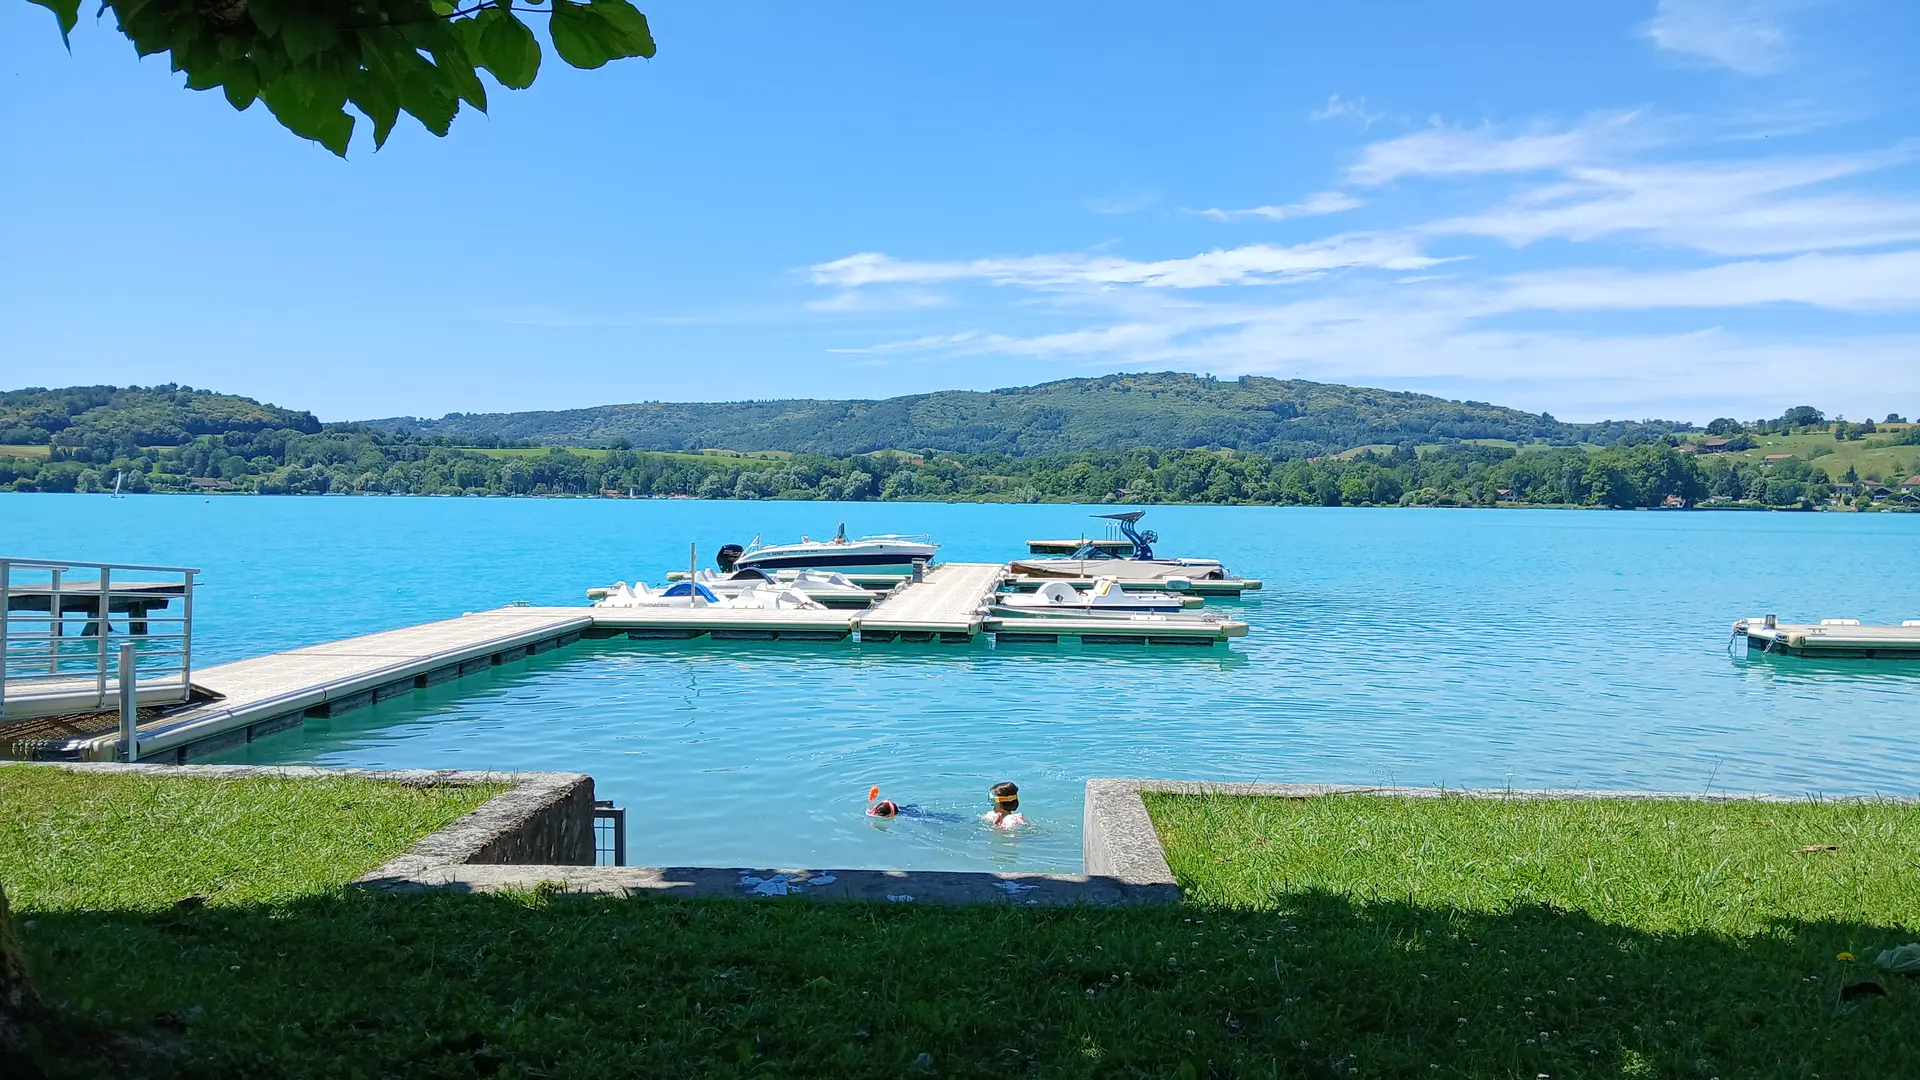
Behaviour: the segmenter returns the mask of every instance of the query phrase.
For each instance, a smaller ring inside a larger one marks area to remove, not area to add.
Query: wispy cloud
[[[1311,194],[1294,203],[1232,210],[1216,208],[1193,211],[1198,215],[1222,222],[1254,218],[1276,220],[1325,215],[1353,209],[1363,205],[1362,201],[1346,193],[1337,191],[1324,191]]]
[[[910,261],[875,252],[860,253],[808,268],[815,284],[849,289],[878,284],[957,282],[967,280],[1042,288],[1105,287],[1126,285],[1182,289],[1272,283],[1333,270],[1364,267],[1397,270],[1420,270],[1446,260],[1425,255],[1409,236],[1396,234],[1352,233],[1294,246],[1254,245],[1211,251],[1184,258],[1140,262],[1112,255],[1075,253],[952,261]]]
[[[1774,74],[1786,68],[1791,56],[1791,38],[1779,18],[1783,4],[1766,0],[1660,0],[1655,16],[1643,27],[1643,34],[1659,49],[1752,76]]]
[[[1137,213],[1153,206],[1159,201],[1159,196],[1149,193],[1122,193],[1095,196],[1087,198],[1084,203],[1087,209],[1095,214],[1108,215],[1123,215]]]
[[[1365,97],[1355,100],[1344,99],[1338,92],[1330,95],[1325,105],[1307,114],[1310,120],[1320,122],[1343,117],[1349,117],[1361,121],[1363,128],[1369,128],[1375,123],[1385,118],[1386,113],[1368,110]]]
[[[1553,238],[1584,242],[1622,235],[1722,255],[1746,255],[1871,246],[1920,239],[1920,200],[1872,193],[1817,190],[1823,185],[1912,161],[1912,149],[1898,147],[1885,151],[1818,157],[1614,167],[1587,165],[1565,169],[1559,177],[1523,191],[1482,212],[1436,221],[1420,228],[1423,233],[1480,235],[1519,246]]]
[[[917,261],[870,251],[808,268],[813,282],[842,292],[946,286],[961,305],[1009,288],[1021,296],[994,327],[972,311],[963,332],[904,334],[856,349],[879,357],[1021,356],[1087,369],[1189,368],[1227,374],[1260,373],[1423,389],[1587,415],[1672,415],[1690,400],[1720,416],[1748,401],[1758,412],[1777,411],[1781,397],[1834,402],[1847,387],[1849,411],[1920,391],[1920,198],[1896,180],[1920,158],[1920,143],[1821,155],[1765,153],[1760,142],[1730,139],[1721,125],[1621,110],[1557,124],[1445,126],[1374,141],[1358,153],[1345,178],[1367,189],[1376,215],[1439,191],[1461,211],[1386,231],[1344,231],[1295,245],[1255,244],[1163,259],[1135,259],[1110,251]],[[1360,205],[1355,195],[1331,189],[1280,205],[1193,212],[1217,221],[1313,219]],[[1491,251],[1462,244],[1494,240],[1516,251]],[[1665,312],[1656,323],[1634,319],[1634,313]]]
[[[1462,176],[1479,174],[1537,172],[1595,160],[1652,138],[1644,125],[1636,126],[1637,112],[1605,114],[1564,130],[1539,130],[1503,135],[1488,126],[1475,129],[1440,126],[1367,145],[1347,173],[1349,181],[1373,187],[1407,176]]]

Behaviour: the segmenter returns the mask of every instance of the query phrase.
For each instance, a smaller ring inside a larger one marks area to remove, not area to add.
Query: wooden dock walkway
[[[141,759],[164,760],[206,756],[297,725],[307,718],[331,716],[576,641],[594,622],[587,610],[511,607],[199,669],[193,674],[197,701],[162,712],[140,724]],[[108,729],[95,733],[79,730],[60,740],[58,728],[40,727],[60,745],[38,747],[61,757],[112,759],[120,752],[117,720],[108,716]],[[13,735],[16,754],[27,737]]]
[[[926,570],[923,581],[905,583],[857,619],[862,641],[968,641],[980,633],[988,604],[1007,572],[998,564],[966,563],[945,563]]]
[[[845,641],[858,634],[861,642],[969,642],[989,632],[1008,642],[1075,639],[1088,644],[1209,644],[1245,634],[1247,624],[1223,620],[1035,617],[992,617],[988,611],[1007,571],[998,564],[950,563],[928,569],[922,581],[901,583],[867,611],[734,609],[721,607],[605,608],[509,607],[194,670],[194,700],[178,705],[141,709],[139,759],[180,763],[218,753],[316,718],[330,717],[588,638]],[[123,759],[117,715],[98,712],[0,723],[0,757]]]

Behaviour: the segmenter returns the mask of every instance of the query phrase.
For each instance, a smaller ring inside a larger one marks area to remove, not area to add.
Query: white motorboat
[[[737,568],[728,572],[705,569],[699,571],[694,579],[719,597],[736,595],[753,589],[785,586],[798,591],[829,606],[868,606],[878,594],[854,583],[843,574],[816,570],[804,570],[776,576],[755,568]]]
[[[1224,579],[1229,575],[1219,560],[1192,558],[1159,558],[1151,546],[1159,537],[1151,531],[1141,532],[1136,526],[1144,511],[1095,516],[1117,522],[1121,531],[1133,545],[1132,554],[1123,556],[1089,540],[1070,556],[1038,557],[1012,561],[1010,568],[1015,575],[1048,578],[1090,578],[1113,577],[1126,584],[1150,583],[1177,590],[1196,580]]]
[[[804,536],[798,544],[764,545],[757,542],[742,549],[735,544],[722,547],[718,561],[722,572],[744,569],[755,569],[770,573],[783,570],[822,570],[848,575],[911,574],[915,562],[930,563],[937,548],[927,537],[887,534],[848,539],[843,524],[833,539],[818,542]]]
[[[705,607],[740,610],[825,610],[825,605],[814,600],[805,593],[781,583],[763,583],[721,595],[699,582],[680,581],[657,591],[643,583],[631,585],[620,581],[592,606],[599,608],[635,608],[648,607],[687,608]]]
[[[1033,594],[1014,594],[995,597],[993,607],[1017,614],[1114,614],[1149,613],[1168,614],[1182,612],[1184,604],[1181,598],[1163,593],[1127,593],[1116,577],[1106,576],[1096,580],[1092,588],[1083,593],[1064,581],[1048,581]]]

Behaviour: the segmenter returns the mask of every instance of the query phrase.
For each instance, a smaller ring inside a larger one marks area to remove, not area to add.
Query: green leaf
[[[31,2],[48,9],[55,14],[63,40],[70,52],[70,42],[68,36],[77,23],[80,0],[29,0]]]
[[[600,15],[615,31],[622,51],[616,54],[621,57],[653,57],[657,51],[645,16],[625,0],[591,0],[589,8]]]
[[[251,60],[241,56],[228,63],[223,84],[223,90],[228,101],[236,110],[245,111],[258,98],[259,84],[258,72]]]
[[[439,136],[445,136],[459,107],[459,99],[446,74],[422,57],[407,40],[391,29],[382,27],[361,32],[363,58],[368,68],[382,73],[396,89],[400,107],[418,119],[430,131]]]
[[[284,46],[290,59],[297,65],[339,44],[339,32],[334,22],[319,12],[295,9],[284,12],[276,35]]]
[[[523,89],[532,84],[537,74],[541,58],[539,43],[528,27],[510,14],[498,8],[487,8],[474,21],[478,38],[477,60],[507,89]]]
[[[614,59],[655,55],[655,46],[644,16],[624,0],[596,0],[584,5],[568,0],[555,0],[549,29],[557,53],[569,64],[578,68],[597,68]]]
[[[592,11],[588,5],[575,3],[570,0],[555,0],[549,26],[550,34],[556,53],[571,66],[582,69],[597,69],[619,55],[609,39],[613,36],[613,28],[599,13]]]
[[[354,125],[353,118],[336,105],[329,106],[330,92],[322,85],[323,75],[310,66],[303,66],[292,70],[279,81],[262,88],[261,98],[279,121],[296,134],[318,142],[339,156],[345,156]]]
[[[249,18],[262,33],[269,36],[276,36],[279,31],[283,13],[289,4],[289,0],[249,0],[248,7]]]
[[[433,54],[435,64],[455,90],[460,98],[481,112],[486,112],[487,102],[484,86],[477,77],[473,61],[457,42],[453,47],[437,51]]]
[[[396,122],[399,111],[398,92],[389,76],[370,68],[359,71],[349,98],[374,124],[373,134],[376,150],[383,146]]]

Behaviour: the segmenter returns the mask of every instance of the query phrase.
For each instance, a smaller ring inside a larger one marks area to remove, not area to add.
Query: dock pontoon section
[[[1741,619],[1734,624],[1734,634],[1745,638],[1749,649],[1798,656],[1844,659],[1920,659],[1920,620],[1912,620],[1899,626],[1881,625],[1861,625],[1850,620],[1831,620],[1818,624],[1787,624],[1768,619]]]
[[[921,581],[903,581],[866,610],[764,610],[717,607],[550,608],[514,606],[194,670],[192,699],[140,709],[137,746],[141,759],[179,762],[211,755],[316,718],[330,717],[588,638],[669,639],[704,638],[721,641],[828,641],[965,643],[989,634],[1011,642],[1079,641],[1084,644],[1193,645],[1223,641],[1245,634],[1245,623],[1173,617],[1142,619],[1067,617],[993,618],[987,612],[1006,571],[998,564],[952,563],[929,568]],[[122,754],[118,717],[99,711],[0,724],[0,757],[113,759]]]

